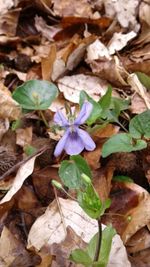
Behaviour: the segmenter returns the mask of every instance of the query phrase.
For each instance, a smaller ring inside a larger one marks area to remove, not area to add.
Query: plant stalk
[[[95,254],[94,261],[95,262],[99,261],[100,249],[101,249],[102,235],[102,228],[101,219],[96,220],[98,221],[98,237],[96,250]]]
[[[39,113],[46,127],[49,128],[49,126],[42,111],[40,110],[39,109]]]

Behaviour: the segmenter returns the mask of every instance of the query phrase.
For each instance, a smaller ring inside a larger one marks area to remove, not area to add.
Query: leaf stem
[[[39,111],[38,111],[46,127],[49,128],[48,122],[47,122],[43,113],[40,109]]]
[[[97,261],[95,262],[99,261],[100,249],[101,249],[102,235],[102,228],[101,219],[96,220],[98,221],[98,237],[96,250],[95,254],[94,261]]]

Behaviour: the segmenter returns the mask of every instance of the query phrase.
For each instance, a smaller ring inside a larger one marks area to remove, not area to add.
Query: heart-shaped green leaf
[[[147,138],[150,138],[150,110],[148,110],[142,113],[137,115],[132,119],[131,120],[129,124],[129,131],[131,135],[135,138],[141,138],[143,136]]]
[[[12,96],[22,107],[23,108],[29,110],[45,110],[51,105],[52,101],[56,98],[58,94],[58,90],[56,86],[54,84],[47,81],[37,80],[30,80],[21,85],[22,86],[17,87]]]
[[[81,178],[81,174],[84,173],[91,178],[92,176],[91,171],[87,163],[82,156],[78,155],[75,155],[70,157],[70,160],[65,160],[61,162],[61,165],[59,169],[59,175],[65,186],[66,186],[71,189],[78,189],[83,186],[83,182]]]
[[[133,139],[131,135],[127,133],[120,133],[122,134],[117,134],[108,139],[104,144],[102,150],[102,155],[104,158],[113,153],[120,152],[128,152],[135,151],[143,149],[147,147],[147,143],[143,140],[133,140]]]

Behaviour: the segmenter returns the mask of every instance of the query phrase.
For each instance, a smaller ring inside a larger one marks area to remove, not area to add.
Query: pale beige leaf
[[[70,16],[87,17],[91,17],[92,15],[92,7],[88,1],[86,0],[75,1],[73,0],[52,0],[52,2],[54,5],[53,9],[55,14],[55,15],[60,16]]]
[[[22,187],[23,183],[28,176],[33,172],[35,160],[36,158],[36,156],[34,156],[25,163],[20,167],[14,180],[12,186],[5,196],[4,197],[0,202],[0,204],[2,204],[6,202],[11,200],[11,199],[18,191],[21,187]]]
[[[107,45],[110,56],[111,55],[115,54],[116,51],[119,51],[127,45],[128,41],[129,41],[135,37],[136,37],[137,34],[133,31],[130,31],[130,32],[126,34],[118,33],[114,33],[113,36],[109,42],[108,47]]]
[[[131,86],[134,91],[139,94],[139,95],[144,101],[147,108],[148,109],[150,109],[150,99],[147,95],[147,93],[146,89],[142,84],[138,78],[136,74],[133,73],[129,75],[128,78],[128,82]]]
[[[62,27],[60,25],[56,25],[52,26],[47,25],[46,21],[41,17],[36,15],[35,20],[35,26],[37,30],[41,33],[42,33],[42,36],[46,38],[50,41],[53,41],[53,38],[56,34],[57,33],[61,30],[62,30]]]
[[[0,142],[4,134],[8,131],[9,127],[9,120],[7,119],[0,119]]]
[[[66,99],[74,103],[79,103],[79,96],[81,91],[83,90],[90,96],[95,100],[98,101],[101,96],[104,95],[107,89],[107,83],[101,79],[100,78],[82,74],[77,74],[79,75],[65,76],[58,81],[58,86],[60,91],[63,92],[65,99]]]
[[[114,19],[115,16],[116,18],[122,27],[127,28],[129,27],[136,32],[139,30],[140,26],[137,20],[137,9],[140,2],[140,0],[122,0],[118,1],[110,0],[104,0],[103,2],[105,6],[106,17],[107,16],[111,17]]]
[[[142,198],[138,206],[131,210],[129,215],[132,217],[131,222],[129,222],[122,236],[122,238],[125,244],[129,239],[129,238],[135,234],[138,230],[147,225],[150,221],[150,195],[145,191],[141,197]]]
[[[16,130],[16,144],[21,146],[22,147],[23,147],[27,145],[31,144],[32,140],[32,127],[28,127],[24,129],[22,128],[20,128]]]
[[[12,263],[15,258],[17,254],[18,243],[14,235],[12,235],[10,231],[5,227],[4,226],[2,233],[1,232],[0,245],[0,259],[3,260],[3,265],[0,265],[2,267],[8,267]]]
[[[106,59],[110,60],[111,58],[111,57],[107,48],[100,40],[97,40],[91,44],[87,47],[87,57],[86,61],[89,62],[93,60],[102,59]]]
[[[38,218],[32,226],[29,233],[28,238],[28,243],[27,247],[30,248],[34,247],[38,250],[45,246],[50,248],[54,243],[58,244],[65,240],[67,233],[66,229],[69,227],[84,241],[88,243],[97,231],[98,229],[97,221],[89,217],[80,207],[77,202],[71,200],[59,198],[59,209],[56,199],[51,203],[44,214]],[[129,267],[131,266],[127,258],[127,254],[119,235],[115,235],[113,239],[112,247],[109,262],[108,267]],[[103,230],[105,227],[103,225]]]
[[[0,118],[4,118],[2,119],[8,118],[10,120],[16,120],[20,117],[21,113],[21,108],[18,103],[14,100],[12,98],[7,91],[8,90],[0,90]]]
[[[24,245],[21,240],[17,239],[17,233],[16,235],[10,231],[5,225],[1,233],[0,242],[0,267],[8,267],[12,266],[19,267],[24,267],[35,266],[36,264],[33,256],[25,249]]]
[[[6,13],[12,6],[13,8],[14,2],[14,0],[1,0],[0,3],[0,15]]]
[[[139,13],[140,20],[143,22],[146,22],[149,27],[150,25],[150,4],[149,6],[150,2],[148,0],[147,4],[145,1],[143,1],[140,6]]]
[[[66,228],[69,226],[75,231],[77,235],[81,237],[85,242],[89,242],[91,238],[97,231],[97,221],[90,218],[84,212],[79,206],[77,202],[70,200],[66,200],[59,197],[59,202],[60,204],[64,222],[64,225],[62,222],[62,218],[60,213],[58,207],[56,200],[53,201],[48,207],[45,213],[40,217],[36,221],[33,225],[29,233],[28,240],[28,248],[33,246],[39,250],[46,244],[50,246],[54,243],[60,243],[65,239],[66,235]]]

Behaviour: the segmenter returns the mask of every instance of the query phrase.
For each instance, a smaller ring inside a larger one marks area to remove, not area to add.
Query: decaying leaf
[[[80,38],[76,33],[71,39],[66,47],[57,52],[56,60],[54,61],[52,74],[51,75],[51,79],[54,81],[58,79],[60,77],[67,72],[72,70],[81,62],[84,57],[86,50],[87,46],[95,40],[95,36],[91,35],[89,37],[85,38]]]
[[[26,267],[31,266],[34,264],[36,264],[36,262],[33,256],[25,250],[23,243],[15,237],[15,235],[11,233],[9,229],[6,227],[4,227],[1,234],[0,241],[0,266],[3,267],[7,267],[11,266],[14,267],[19,266]]]
[[[146,89],[141,83],[138,78],[136,74],[132,74],[128,76],[128,82],[131,86],[134,91],[140,95],[140,96],[144,101],[147,108],[148,109],[150,109],[150,100],[147,94]]]
[[[8,118],[10,120],[16,120],[20,117],[21,113],[21,108],[18,103],[14,100],[12,98],[10,95],[9,90],[8,92],[6,88],[3,90],[0,89],[0,117],[4,119]]]
[[[8,36],[13,37],[16,35],[16,31],[19,17],[20,11],[20,9],[15,9],[13,10],[8,12],[2,15],[0,15],[0,35],[4,35]]]
[[[0,14],[3,14],[7,12],[9,8],[10,10],[11,6],[12,8],[14,4],[14,0],[1,0],[0,10]]]
[[[126,243],[132,235],[133,235],[140,229],[146,225],[150,222],[150,195],[147,194],[147,192],[143,193],[143,200],[142,198],[138,206],[134,208],[130,211],[130,214],[132,218],[130,223],[129,223],[122,236],[123,241]]]
[[[137,21],[137,9],[140,2],[139,0],[123,0],[117,1],[109,0],[105,0],[104,3],[105,7],[106,15],[112,17],[116,16],[116,17],[121,26],[125,28],[131,27],[129,28],[137,32],[139,30],[140,26],[138,22]]]
[[[28,127],[24,129],[22,128],[20,128],[16,130],[16,144],[21,145],[19,146],[23,147],[27,145],[30,145],[32,141],[32,127]]]
[[[149,210],[150,208],[150,196],[148,192],[146,190],[134,183],[124,182],[114,182],[111,190],[111,194],[112,204],[110,208],[110,213],[107,218],[107,214],[106,216],[106,222],[104,218],[104,223],[108,223],[111,221],[116,229],[121,234],[123,242],[125,243],[139,230],[144,227],[149,223],[150,219],[150,214]],[[118,193],[116,196],[115,193],[116,189]],[[130,216],[131,220],[128,220],[128,216]]]
[[[52,26],[47,25],[45,20],[41,17],[37,16],[35,18],[35,26],[37,30],[41,33],[42,33],[42,36],[46,38],[50,41],[53,41],[53,37],[61,30],[62,30],[62,27],[60,25]]]
[[[82,74],[77,74],[79,75],[65,76],[63,78],[59,79],[58,84],[59,90],[64,93],[64,98],[74,103],[79,103],[79,96],[81,91],[83,90],[90,96],[95,100],[99,100],[100,97],[105,94],[107,87],[107,83],[100,79],[100,78]]]
[[[120,51],[122,49],[127,45],[128,41],[129,41],[135,37],[136,37],[137,34],[133,31],[130,32],[126,34],[118,33],[114,33],[114,34],[111,40],[109,41],[108,46],[108,50],[110,55],[115,54],[116,51]]]
[[[8,131],[9,127],[9,120],[7,119],[0,119],[0,142],[4,134]]]
[[[54,5],[53,9],[55,14],[55,15],[60,16],[66,16],[64,17],[70,16],[87,17],[91,17],[92,15],[92,6],[86,0],[82,0],[78,2],[74,2],[73,0],[52,0],[52,2]]]
[[[36,157],[37,156],[35,156],[30,159],[24,164],[20,167],[14,180],[12,186],[5,196],[4,197],[0,202],[0,204],[2,204],[6,202],[11,200],[11,199],[17,192],[21,187],[23,184],[23,183],[28,176],[33,172],[34,164]]]
[[[28,238],[28,243],[27,247],[30,248],[34,247],[38,250],[44,247],[51,247],[54,243],[58,244],[65,240],[67,233],[66,229],[69,227],[85,242],[89,242],[89,241],[97,231],[97,221],[89,218],[79,206],[77,202],[70,200],[66,200],[59,197],[59,208],[56,199],[49,206],[46,211],[42,216],[38,218],[31,228]],[[119,236],[115,235],[113,239],[112,247],[108,266],[120,267],[129,267],[131,266],[127,258],[125,249]],[[121,261],[122,265],[119,265]],[[53,220],[50,219],[53,218]]]

